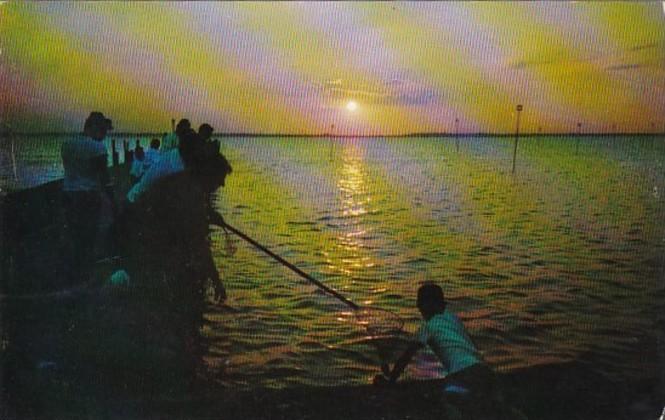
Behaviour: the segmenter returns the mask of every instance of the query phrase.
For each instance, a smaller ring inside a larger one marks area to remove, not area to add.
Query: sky
[[[521,132],[568,132],[580,130],[592,132],[644,132],[665,130],[665,2],[611,2],[581,1],[557,2],[214,2],[0,2],[0,120],[17,131],[79,131],[89,111],[102,111],[113,120],[116,131],[168,131],[171,119],[187,117],[196,125],[209,121],[218,132],[313,134],[388,135],[427,132],[513,132],[517,121],[516,104],[522,104]]]

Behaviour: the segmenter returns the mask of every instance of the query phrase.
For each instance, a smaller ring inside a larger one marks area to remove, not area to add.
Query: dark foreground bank
[[[4,407],[2,417],[6,419],[244,419],[305,419],[384,420],[447,419],[440,392],[442,381],[405,382],[389,388],[369,386],[300,387],[280,390],[260,389],[242,391],[221,387],[212,383],[201,383],[187,392],[177,395],[106,393],[102,386],[104,380],[101,371],[98,381],[81,394],[77,385],[58,377],[57,372],[42,373],[41,378],[33,377],[32,395],[26,395],[18,406]],[[548,420],[552,419],[657,420],[663,409],[662,395],[658,397],[657,382],[650,380],[627,383],[610,382],[576,363],[536,367],[500,375],[500,381],[510,412],[521,412],[526,418]]]

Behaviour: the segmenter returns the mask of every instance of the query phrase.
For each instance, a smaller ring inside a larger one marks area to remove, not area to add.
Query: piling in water
[[[512,173],[516,172],[515,171],[516,156],[518,140],[519,136],[520,116],[523,108],[521,104],[517,105],[517,114],[516,129],[514,145],[513,161],[512,166]]]

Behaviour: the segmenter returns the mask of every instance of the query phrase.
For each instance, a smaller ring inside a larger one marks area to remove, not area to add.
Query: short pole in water
[[[15,145],[13,133],[10,130],[8,133],[10,138],[11,144],[11,151],[12,163],[14,178],[15,181],[18,181],[17,163],[16,156]]]
[[[133,156],[129,149],[128,141],[123,139],[124,164],[131,163],[133,159]]]
[[[578,122],[577,125],[577,131],[576,150],[576,154],[577,154],[579,149],[579,145],[581,133],[581,126],[582,126],[581,122]]]
[[[112,165],[114,166],[118,166],[119,164],[119,158],[118,153],[116,147],[116,140],[114,139],[111,140],[112,158]]]
[[[521,112],[523,108],[522,104],[518,104],[516,109],[517,109],[516,131],[515,135],[514,148],[512,167],[512,173],[516,172],[515,171],[516,155],[519,135],[520,119]]]
[[[456,151],[459,152],[459,130],[458,128],[459,124],[459,120],[457,117],[455,120],[455,135]]]
[[[333,134],[335,126],[333,123],[331,126],[329,137],[330,144],[329,153],[329,158],[331,162],[333,159]]]

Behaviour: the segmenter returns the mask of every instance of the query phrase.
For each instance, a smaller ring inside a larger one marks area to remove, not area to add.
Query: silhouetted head
[[[159,149],[159,148],[161,144],[160,140],[157,138],[153,138],[150,143],[150,148],[153,149]]]
[[[175,132],[180,136],[180,133],[186,130],[190,130],[191,128],[191,124],[189,120],[187,119],[181,119],[176,126]]]
[[[194,157],[200,147],[204,142],[196,132],[190,128],[183,128],[177,134],[179,139],[178,148],[182,159],[186,167],[192,166]]]
[[[427,320],[436,314],[444,312],[446,306],[446,302],[441,287],[433,283],[426,283],[419,288],[417,294],[417,306],[423,317]]]
[[[211,192],[224,185],[226,176],[232,172],[232,167],[224,156],[220,154],[215,144],[209,143],[203,143],[196,149],[190,169],[192,174],[196,177],[205,191]]]
[[[84,133],[88,136],[95,140],[100,141],[104,139],[108,131],[113,130],[112,121],[104,116],[103,113],[96,111],[90,113],[86,120],[84,124]]]
[[[198,133],[201,138],[205,141],[207,141],[211,138],[213,131],[214,133],[214,129],[210,124],[206,123],[203,123],[199,128]]]

